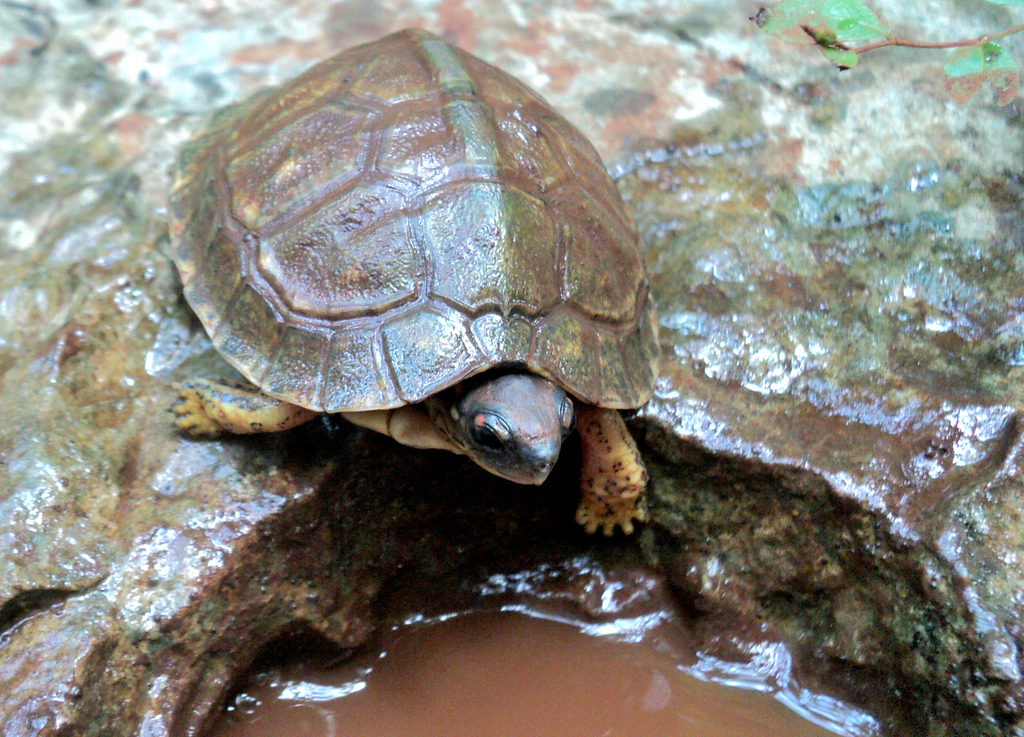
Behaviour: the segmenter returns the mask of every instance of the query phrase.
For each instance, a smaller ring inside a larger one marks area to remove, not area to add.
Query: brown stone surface
[[[291,75],[337,50],[409,25],[431,29],[523,79],[591,137],[613,171],[644,236],[662,323],[663,362],[658,396],[633,424],[652,468],[652,522],[637,539],[645,557],[673,583],[703,651],[749,661],[765,642],[786,644],[795,681],[868,709],[891,735],[1021,735],[1022,447],[1019,430],[1024,352],[1020,103],[997,109],[989,97],[960,108],[943,96],[938,55],[883,52],[840,76],[810,52],[757,35],[746,3],[407,1],[293,4],[204,0],[177,4],[55,2],[46,9],[0,3],[0,553],[0,731],[5,735],[198,733],[238,672],[273,638],[301,628],[348,648],[366,638],[378,589],[404,581],[477,580],[594,550],[629,559],[634,542],[593,542],[575,528],[571,464],[541,490],[505,485],[454,457],[409,451],[349,429],[316,424],[276,436],[197,443],[170,431],[173,378],[226,371],[185,306],[166,252],[166,176],[176,150],[208,111]],[[906,35],[976,34],[1011,24],[1011,9],[920,1],[880,10]]]
[[[649,420],[648,445],[659,459],[653,470],[653,550],[675,584],[708,611],[743,613],[785,633],[808,673],[886,686],[861,692],[861,703],[877,713],[894,713],[898,733],[1000,734],[1020,719],[1021,475],[1021,339],[1018,306],[1024,304],[1022,192],[1013,173],[991,177],[963,163],[894,162],[892,175],[878,183],[854,182],[802,186],[767,171],[774,165],[770,143],[708,156],[706,148],[678,146],[663,161],[642,163],[618,182],[636,208],[648,245],[664,333],[660,391],[644,413]],[[994,231],[986,237],[961,233],[958,218],[990,218]]]

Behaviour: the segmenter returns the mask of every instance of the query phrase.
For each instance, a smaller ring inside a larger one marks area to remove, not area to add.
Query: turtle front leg
[[[340,413],[345,419],[354,424],[386,435],[406,446],[422,449],[443,449],[459,454],[464,452],[438,430],[437,424],[426,409],[421,405],[406,405],[395,409]]]
[[[318,413],[269,396],[248,382],[197,379],[173,384],[180,396],[171,408],[176,416],[175,425],[191,436],[215,437],[225,432],[237,434],[247,434],[280,431],[299,425],[315,417]]]
[[[627,535],[633,532],[633,520],[647,521],[647,510],[643,494],[649,477],[635,443],[618,411],[577,403],[577,429],[582,439],[582,458],[580,484],[582,493],[581,501],[576,514],[576,521],[584,526],[588,533],[593,533],[600,527],[606,536],[610,536],[618,524]]]

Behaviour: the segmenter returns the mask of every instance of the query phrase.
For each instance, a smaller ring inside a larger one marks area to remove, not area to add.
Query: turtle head
[[[448,409],[449,433],[464,452],[483,468],[501,477],[523,484],[542,484],[557,461],[563,439],[574,429],[576,419],[572,402],[565,391],[550,381],[529,373],[502,374],[474,383],[453,399]]]

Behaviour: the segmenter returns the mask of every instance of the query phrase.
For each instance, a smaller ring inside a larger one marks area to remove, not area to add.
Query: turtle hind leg
[[[216,437],[225,432],[237,434],[247,434],[280,431],[299,425],[315,417],[318,413],[269,396],[248,382],[196,379],[174,384],[179,397],[172,407],[175,416],[175,425],[187,434],[202,437]]]
[[[605,535],[611,535],[617,525],[627,534],[632,534],[634,521],[647,521],[647,510],[643,494],[649,478],[636,445],[619,413],[615,410],[600,408],[577,403],[578,427],[582,442],[582,458],[580,483],[582,495],[575,519],[590,534],[600,527]]]

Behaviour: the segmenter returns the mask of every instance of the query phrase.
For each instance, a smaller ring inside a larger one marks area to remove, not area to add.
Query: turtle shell
[[[655,317],[635,228],[592,145],[538,95],[507,74],[425,32],[409,29],[329,58],[288,83],[216,114],[204,134],[190,142],[181,154],[171,195],[173,251],[187,298],[220,353],[263,391],[297,405],[326,412],[384,409],[418,401],[473,374],[495,367],[518,366],[549,378],[586,403],[615,408],[640,407],[652,394],[657,351]]]

